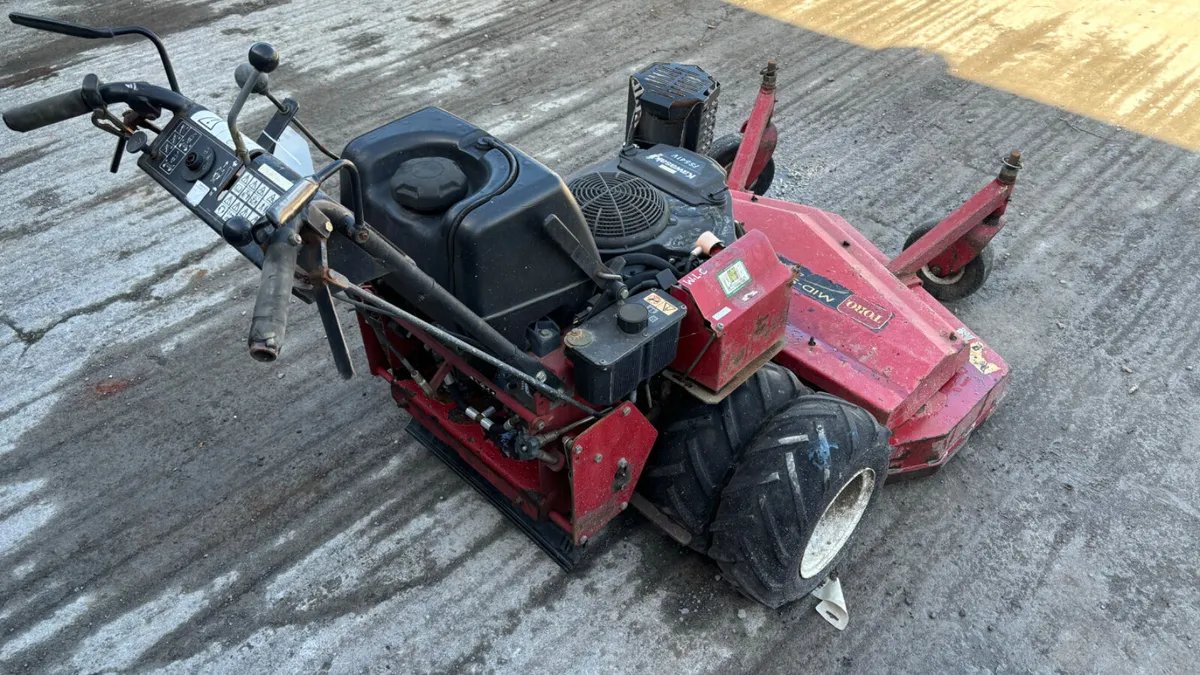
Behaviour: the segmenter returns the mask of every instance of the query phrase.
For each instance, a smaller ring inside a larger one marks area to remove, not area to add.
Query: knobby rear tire
[[[690,547],[707,553],[709,525],[715,515],[721,492],[743,450],[765,421],[801,395],[809,393],[792,372],[776,364],[769,363],[717,405],[706,404],[688,395],[660,426],[660,435],[638,486],[642,495],[691,534]]]
[[[728,580],[751,598],[773,609],[801,598],[815,589],[846,556],[847,546],[864,514],[874,505],[887,473],[889,455],[888,432],[863,409],[827,393],[804,394],[769,420],[745,450],[722,494],[716,516],[712,523],[709,555],[716,560]]]

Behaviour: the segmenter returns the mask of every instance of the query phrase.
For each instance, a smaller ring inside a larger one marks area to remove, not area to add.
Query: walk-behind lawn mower
[[[1004,393],[1008,370],[1003,361],[937,301],[966,297],[984,282],[1020,164],[1016,152],[1004,162],[999,177],[935,227],[916,229],[902,254],[891,260],[838,215],[762,196],[773,177],[775,64],[765,68],[755,107],[738,137],[712,140],[719,83],[695,65],[656,64],[630,77],[625,137],[611,159],[565,179],[489,133],[436,107],[423,108],[350,141],[339,156],[325,149],[297,119],[297,102],[274,97],[267,82],[280,57],[270,45],[257,42],[235,74],[240,90],[226,118],[181,95],[165,50],[151,32],[138,27],[93,28],[12,13],[16,24],[85,39],[141,34],[158,46],[171,88],[139,82],[103,83],[89,74],[80,88],[4,112],[6,126],[21,133],[84,115],[118,139],[111,169],[128,153],[141,169],[263,271],[247,342],[251,357],[266,363],[280,357],[292,298],[317,306],[339,374],[348,379],[354,372],[334,302],[353,308],[372,374],[386,381],[396,402],[412,415],[411,433],[490,500],[565,569],[575,564],[590,539],[631,504],[679,542],[711,557],[739,591],[772,608],[803,597],[826,579],[886,479],[929,474],[948,461]],[[277,111],[255,142],[237,130],[237,116],[252,94],[269,99]],[[305,137],[332,161],[314,172]],[[340,197],[334,200],[321,185],[340,174]]]

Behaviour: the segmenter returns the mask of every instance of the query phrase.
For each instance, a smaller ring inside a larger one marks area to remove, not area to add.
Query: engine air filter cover
[[[656,63],[630,77],[626,120],[626,129],[633,133],[627,140],[643,148],[662,143],[684,148],[702,154],[707,154],[711,145],[715,123],[720,86],[716,79],[697,66],[677,63]]]
[[[668,206],[662,193],[644,179],[626,173],[600,171],[583,174],[568,184],[600,249],[619,249],[638,245],[654,239],[665,230],[668,224]]]

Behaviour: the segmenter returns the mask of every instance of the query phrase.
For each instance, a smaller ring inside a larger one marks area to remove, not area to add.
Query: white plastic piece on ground
[[[844,630],[848,624],[848,610],[839,579],[835,577],[826,578],[824,583],[809,594],[819,601],[814,610],[838,630]]]

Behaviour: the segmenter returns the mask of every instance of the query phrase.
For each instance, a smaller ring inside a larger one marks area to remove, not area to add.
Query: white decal
[[[688,170],[666,158],[662,152],[647,155],[646,159],[654,162],[660,169],[673,174],[677,173],[683,175],[691,180],[695,180],[699,176],[695,172]]]
[[[274,183],[286,191],[291,188],[294,182],[276,171],[269,166],[263,164],[258,167],[258,171]]]
[[[213,112],[206,110],[199,110],[191,115],[191,119],[225,144],[232,149],[236,149],[232,135],[229,130],[227,121]],[[241,135],[247,151],[263,151],[263,148],[243,134]]]
[[[195,205],[200,203],[203,198],[209,194],[210,187],[201,181],[197,181],[188,192],[186,197],[189,204]]]

